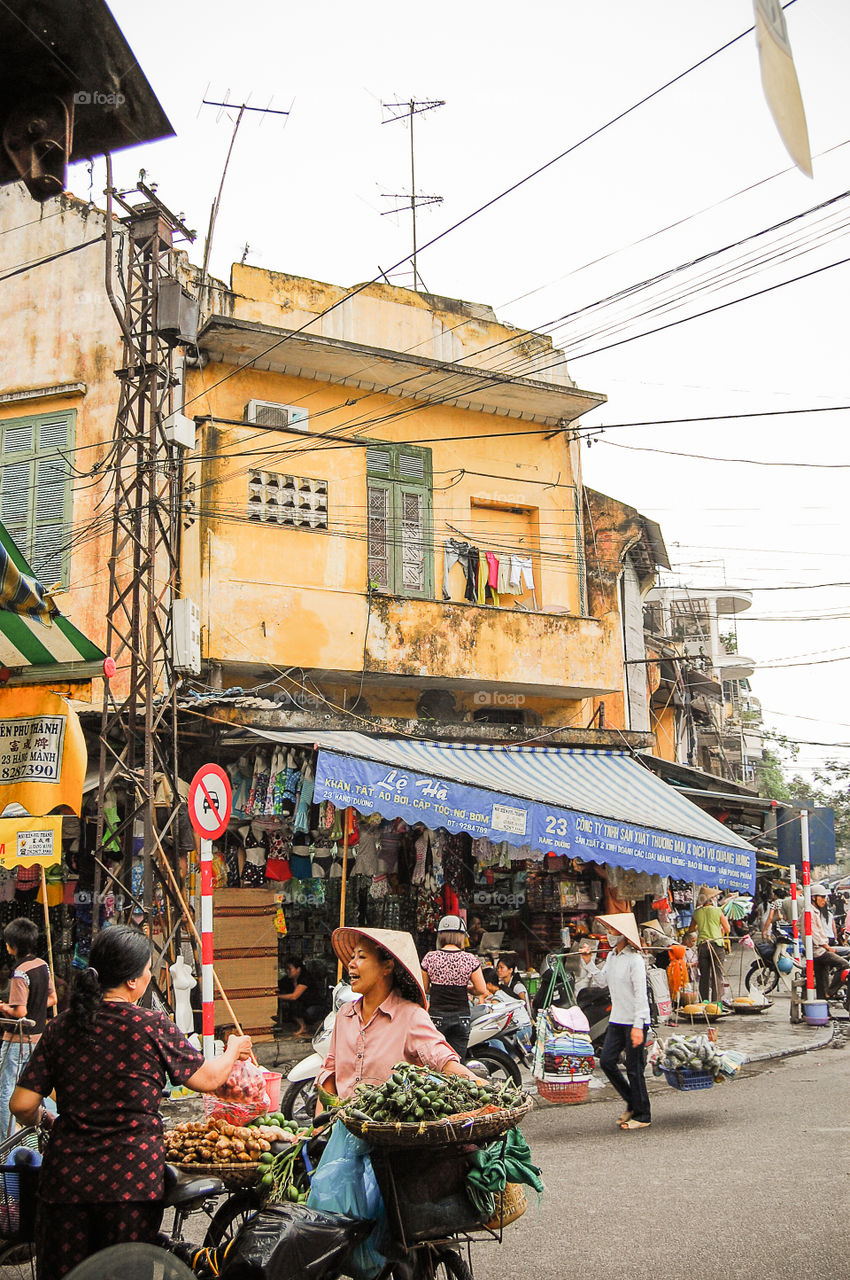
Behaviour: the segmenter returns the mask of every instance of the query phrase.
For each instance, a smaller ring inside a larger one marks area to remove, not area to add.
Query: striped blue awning
[[[507,843],[523,851],[518,857],[540,857],[552,853],[751,892],[755,883],[756,849],[652,773],[630,752],[589,748],[448,744],[338,732],[282,732],[253,730],[267,739],[319,746],[314,798],[370,812]]]

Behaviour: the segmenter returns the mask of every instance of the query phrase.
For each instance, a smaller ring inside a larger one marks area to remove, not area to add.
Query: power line
[[[646,446],[635,446],[602,439],[596,443],[623,450],[650,453],[705,461],[773,467],[785,467],[821,470],[837,470],[850,469],[850,463],[821,463],[743,458],[732,458],[675,451]]]
[[[750,27],[663,84],[585,136],[442,231],[418,248],[419,253],[431,247],[577,150],[689,75],[752,33],[756,27]],[[237,366],[202,394],[207,394],[243,370],[248,368],[297,335],[410,260],[410,255],[406,255],[371,280],[354,287],[300,327],[277,341],[245,363]],[[786,0],[783,9],[790,7],[797,0]],[[200,395],[185,403],[184,408],[198,399]]]

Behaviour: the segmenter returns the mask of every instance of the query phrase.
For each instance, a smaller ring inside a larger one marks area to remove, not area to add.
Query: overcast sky
[[[572,153],[421,253],[419,267],[428,291],[491,304],[505,322],[552,331],[579,386],[608,394],[608,404],[584,423],[612,426],[584,454],[585,482],[634,505],[661,523],[678,583],[753,587],[754,608],[739,620],[739,648],[759,663],[752,683],[771,727],[797,738],[826,743],[850,743],[850,585],[813,591],[815,583],[850,583],[847,413],[761,418],[735,415],[850,404],[847,350],[848,265],[818,271],[849,256],[850,197],[805,214],[850,189],[850,7],[845,0],[795,0],[786,13],[814,157],[814,181],[793,169],[763,99],[754,34],[748,35],[594,138],[583,139],[753,25],[751,0],[575,0],[412,5],[393,3],[176,3],[111,0],[111,7],[177,132],[176,139],[116,155],[116,179],[129,187],[143,165],[165,201],[199,230],[198,262],[235,115],[200,105],[203,96],[291,110],[289,118],[247,116],[234,148],[212,254],[212,271],[223,278],[244,252],[252,264],[350,286],[390,268],[410,252],[410,216],[381,216],[393,203],[383,195],[409,190],[409,135],[406,123],[383,124],[382,101],[446,100],[416,121],[417,192],[443,196],[443,204],[419,212],[421,245],[568,148]],[[604,306],[590,307],[613,294],[800,215],[799,220]],[[819,274],[648,336],[587,355],[599,348],[815,270]],[[71,189],[102,201],[103,170],[72,169]],[[613,428],[613,424],[722,414],[722,421]],[[805,746],[800,761],[812,768],[831,750]],[[755,463],[677,458],[675,452]],[[410,284],[409,265],[392,277]]]

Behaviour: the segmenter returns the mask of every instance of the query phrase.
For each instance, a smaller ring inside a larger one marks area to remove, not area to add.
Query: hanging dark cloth
[[[473,603],[478,603],[479,551],[477,547],[470,546],[468,556],[467,579],[464,599]]]

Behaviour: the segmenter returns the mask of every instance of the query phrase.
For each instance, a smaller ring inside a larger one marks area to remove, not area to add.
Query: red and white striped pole
[[[790,866],[790,880],[792,911],[792,929],[794,942],[793,947],[793,952],[795,960],[799,960],[801,955],[799,922],[798,911],[798,901],[796,867],[793,865]]]
[[[205,1059],[210,1060],[214,1055],[214,990],[213,967],[213,878],[212,841],[203,837],[200,842],[201,884],[201,935],[202,965],[201,980],[203,1051]]]
[[[804,924],[806,971],[806,1002],[813,1002],[816,998],[813,957],[811,896],[809,830],[809,815],[807,810],[803,809],[800,814],[802,859],[802,878],[804,902]]]

